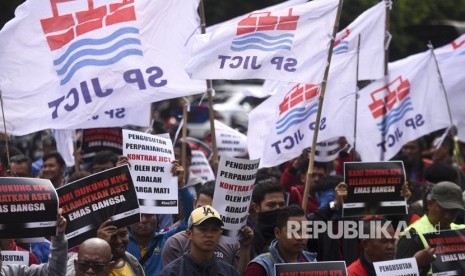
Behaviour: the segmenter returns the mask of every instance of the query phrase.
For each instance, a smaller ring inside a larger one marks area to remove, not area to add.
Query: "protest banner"
[[[57,189],[60,206],[63,210],[63,215],[67,220],[67,227],[65,233],[70,248],[78,245],[87,239],[92,237],[96,237],[98,227],[106,220],[111,219],[114,225],[120,228],[140,221],[140,212],[136,194],[129,170],[128,166],[120,166],[97,173],[68,184]]]
[[[126,155],[131,165],[131,173],[136,188],[138,200],[142,213],[157,214],[178,214],[178,182],[177,177],[174,177],[171,172],[172,165],[171,163],[174,159],[173,146],[171,140],[163,137],[125,129],[123,132],[123,155]]]
[[[344,261],[332,261],[330,262],[316,262],[294,263],[279,263],[275,264],[275,276],[301,275],[320,275],[343,276],[347,276],[346,265]]]
[[[373,263],[375,270],[377,276],[389,276],[393,275],[404,276],[420,276],[418,269],[417,263],[415,258],[406,258],[404,259],[399,259],[387,261],[379,262],[375,262]]]
[[[83,136],[81,148],[83,153],[82,154],[83,159],[84,163],[90,163],[97,152],[105,150],[109,150],[113,152],[118,155],[122,154],[122,128],[96,128],[94,129],[87,129],[83,130]]]
[[[192,157],[191,164],[189,167],[190,173],[202,178],[205,181],[214,180],[215,178],[213,171],[207,159],[202,151],[196,150],[192,150]]]
[[[50,180],[33,178],[3,177],[0,180],[0,239],[21,238],[52,236],[56,236],[56,227],[58,204],[58,199],[57,194]]]
[[[219,121],[215,119],[215,130],[217,145],[218,154],[221,156],[238,157],[243,157],[248,154],[247,141],[247,136]]]
[[[401,195],[402,186],[405,181],[405,172],[403,162],[399,161],[389,161],[387,162],[348,162],[344,163],[344,181],[348,186],[348,192],[347,199],[344,201],[342,213],[344,217],[351,216],[357,216],[371,214],[380,214],[384,215],[399,214],[407,214],[407,208],[406,200]]]
[[[2,249],[1,254],[2,265],[22,265],[29,266],[29,251],[17,251],[3,250]]]
[[[423,234],[427,242],[430,247],[435,247],[435,253],[437,257],[432,264],[432,269],[433,275],[465,275],[465,229],[461,229],[459,230],[444,230]]]
[[[226,243],[237,243],[240,235],[240,229],[246,224],[255,181],[259,165],[259,159],[251,160],[240,159],[224,156],[220,159],[215,186],[215,192],[212,205],[221,215],[224,224],[222,238]]]

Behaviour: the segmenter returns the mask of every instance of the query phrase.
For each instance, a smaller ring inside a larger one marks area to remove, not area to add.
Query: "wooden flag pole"
[[[320,126],[320,122],[324,98],[330,66],[334,46],[334,42],[339,26],[339,22],[342,10],[343,0],[340,0],[338,6],[336,17],[329,49],[328,53],[327,62],[328,63],[325,69],[323,80],[319,97],[318,110],[316,118],[315,127],[311,149],[309,166],[307,173],[304,193],[302,205],[302,209],[306,210],[310,188],[314,186],[312,175],[313,177],[313,172],[315,155],[317,140]]]
[[[389,46],[391,38],[390,31],[389,33],[390,27],[390,12],[392,5],[392,1],[388,0],[383,0],[386,4],[386,8],[385,29],[385,38],[384,43],[385,47],[384,58],[384,68],[385,84],[387,84],[387,80],[389,73],[388,65],[389,59]],[[380,159],[382,161],[384,161],[385,157],[385,153],[382,146],[380,149],[381,150]],[[384,134],[381,134],[382,141],[386,141],[385,137],[386,138]],[[384,118],[385,114],[383,114],[383,121],[385,121]]]
[[[216,139],[214,119],[213,98],[213,87],[211,78],[206,80],[207,86],[208,107],[209,111],[210,130],[211,136],[211,142],[213,154],[212,167],[215,176],[216,176],[218,167],[218,155]],[[201,22],[201,33],[204,34],[206,33],[206,24],[204,6],[203,0],[201,0],[199,6],[199,11]]]
[[[360,47],[360,44],[361,36],[359,33],[358,37],[357,48],[357,55],[356,74],[356,86],[355,101],[354,128],[354,136],[353,151],[355,154],[356,150],[357,131],[357,127],[358,107],[358,103],[359,93],[358,95],[359,89],[358,85],[359,69]]]
[[[189,168],[187,168],[186,155],[186,147],[187,139],[186,141],[187,133],[187,114],[188,104],[190,103],[187,103],[183,105],[183,119],[181,145],[181,165],[185,171],[184,176],[184,180],[186,184],[187,182],[187,177],[188,173],[187,172]]]

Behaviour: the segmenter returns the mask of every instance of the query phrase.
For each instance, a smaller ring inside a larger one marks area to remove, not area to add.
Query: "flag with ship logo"
[[[188,38],[197,30],[200,23],[197,9],[200,0],[81,0],[52,0],[36,1],[28,0],[16,9],[15,18],[6,24],[0,32],[0,82],[4,103],[7,131],[11,134],[21,135],[48,128],[60,129],[71,128],[77,125],[88,127],[86,122],[92,122],[92,127],[114,125],[123,125],[129,123],[148,125],[149,115],[132,116],[127,109],[143,105],[146,112],[149,103],[166,99],[205,92],[205,82],[191,80],[184,70],[191,48]]]
[[[327,58],[331,36],[336,17],[339,0],[316,0],[310,2],[281,9],[265,9],[247,14],[217,28],[210,33],[195,36],[192,56],[187,65],[186,70],[193,79],[249,79],[253,78],[270,79],[303,83],[311,79],[321,80],[327,63]]]
[[[315,84],[287,84],[287,89],[282,89],[277,93],[266,100],[249,114],[248,141],[249,156],[253,159],[261,158],[260,167],[269,167],[277,165],[292,159],[300,155],[302,150],[311,146],[315,129],[318,110],[320,90],[320,85],[317,81]],[[356,87],[356,55],[346,53],[347,57],[336,60],[331,64],[328,82],[320,120],[318,140],[320,142],[333,138],[346,135],[348,133],[353,133],[353,126],[354,114],[352,109],[345,107],[354,106],[354,95]],[[353,123],[339,123],[344,119]]]
[[[449,127],[450,123],[445,96],[440,84],[438,74],[431,50],[389,64],[389,77],[385,80],[376,81],[367,86],[359,92],[360,97],[358,103],[357,149],[363,161],[367,162],[389,160],[399,151],[404,144],[436,130]]]

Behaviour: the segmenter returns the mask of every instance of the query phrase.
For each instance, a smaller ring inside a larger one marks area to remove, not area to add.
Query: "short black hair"
[[[269,179],[264,179],[257,183],[255,185],[252,195],[252,202],[258,204],[260,204],[264,199],[266,194],[279,192],[284,194],[285,192],[284,187],[274,178],[267,178]]]
[[[22,154],[17,154],[19,155],[15,155],[10,158],[10,163],[28,163],[26,164],[30,167],[32,163],[31,159],[26,155]]]
[[[457,170],[451,165],[445,163],[439,162],[434,162],[430,166],[426,167],[424,173],[425,180],[432,183],[438,183],[444,181],[448,181],[452,182],[457,183]]]
[[[286,226],[289,219],[289,217],[298,217],[305,216],[305,212],[301,206],[295,204],[284,207],[280,210],[277,215],[276,220],[276,226],[279,230]]]
[[[192,157],[192,150],[188,142],[186,142],[186,157]],[[177,140],[175,144],[174,148],[177,148],[182,149],[182,142],[181,140]]]
[[[53,152],[51,152],[44,155],[42,159],[44,163],[45,161],[51,158],[55,158],[59,166],[63,168],[66,167],[66,164],[61,154],[55,151]]]
[[[198,195],[203,194],[209,197],[213,198],[215,189],[215,181],[213,180],[211,180],[206,182],[199,188]]]
[[[111,161],[114,167],[116,164],[118,160],[118,155],[112,151],[110,150],[103,150],[98,152],[94,155],[94,156],[92,160],[92,165],[97,164],[101,164]]]

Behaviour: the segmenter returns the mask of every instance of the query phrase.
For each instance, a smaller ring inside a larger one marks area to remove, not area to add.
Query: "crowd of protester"
[[[412,257],[416,258],[421,276],[430,273],[431,263],[436,257],[434,249],[429,247],[422,234],[428,232],[438,225],[443,229],[464,229],[464,212],[463,191],[465,187],[464,166],[456,162],[465,156],[465,147],[462,143],[457,147],[455,141],[447,136],[439,146],[431,146],[435,143],[423,138],[407,143],[393,160],[403,160],[407,180],[402,192],[409,205],[408,213],[402,216],[349,218],[357,221],[361,220],[367,228],[370,221],[389,222],[388,233],[393,234],[375,239],[340,238],[336,240],[324,234],[315,239],[287,235],[289,222],[320,221],[336,225],[338,221],[349,220],[341,215],[342,205],[347,195],[347,185],[343,183],[342,164],[347,161],[357,161],[356,153],[341,152],[336,160],[325,163],[315,162],[307,206],[302,207],[306,177],[309,163],[307,150],[300,156],[277,167],[259,170],[253,192],[247,223],[241,230],[241,236],[237,244],[227,244],[220,239],[223,225],[220,213],[212,207],[215,190],[215,181],[205,181],[189,172],[188,168],[192,154],[187,143],[187,169],[182,168],[179,162],[173,162],[172,174],[178,176],[179,199],[181,207],[179,215],[141,214],[140,222],[126,227],[118,228],[109,220],[100,225],[96,237],[87,240],[77,247],[68,249],[64,235],[66,221],[59,211],[57,217],[57,237],[47,237],[41,242],[30,242],[26,240],[3,240],[0,244],[2,250],[26,250],[30,252],[30,266],[6,265],[1,267],[1,275],[233,275],[274,275],[274,264],[331,261],[345,261],[349,275],[375,275],[373,262]],[[9,163],[2,153],[2,172],[4,176],[25,177],[36,177],[49,179],[55,188],[89,175],[131,162],[124,156],[119,156],[110,151],[99,151],[87,167],[76,172],[73,168],[67,168],[62,156],[57,151],[52,137],[47,137],[43,142],[43,157],[35,161],[15,147],[11,147]],[[409,226],[399,236],[395,236],[394,229],[402,222]],[[180,158],[181,143],[175,143],[174,149],[176,160]]]

